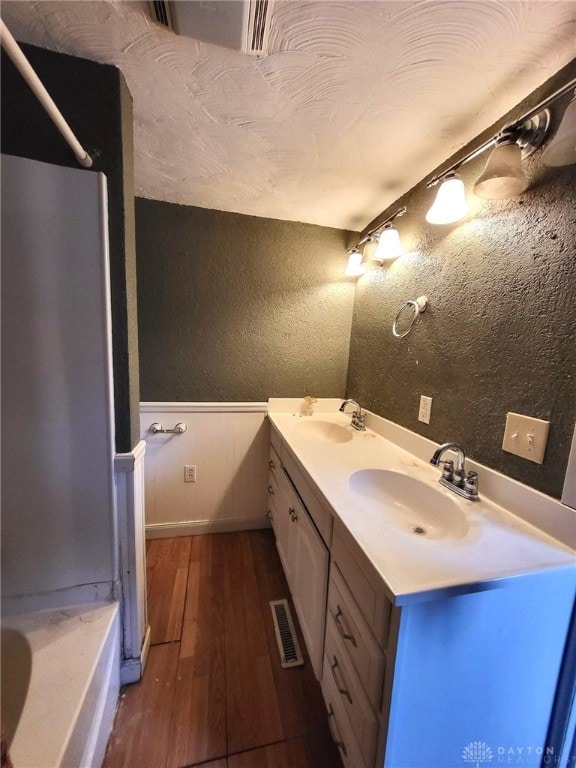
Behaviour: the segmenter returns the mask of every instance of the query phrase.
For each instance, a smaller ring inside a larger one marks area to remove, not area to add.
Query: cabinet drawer
[[[377,711],[380,707],[385,664],[384,655],[354,600],[337,567],[332,565],[328,601],[328,622],[338,633],[342,641],[341,645],[345,649],[352,664],[368,697],[371,706]]]
[[[333,740],[338,747],[344,768],[372,768],[372,766],[366,766],[352,730],[341,703],[341,696],[338,692],[330,674],[323,676],[321,684],[323,696],[328,713],[328,722]],[[328,659],[324,658],[324,669],[329,669]]]
[[[358,545],[346,531],[339,525],[335,525],[334,530],[332,550],[332,560],[339,570],[363,616],[380,644],[386,649],[390,615],[392,606],[383,594],[383,584],[372,568]]]
[[[314,492],[308,483],[304,474],[291,454],[285,446],[282,453],[282,458],[285,469],[302,499],[314,523],[327,546],[330,547],[332,538],[332,514],[323,506]]]
[[[374,765],[378,734],[378,720],[370,705],[352,665],[340,645],[333,627],[329,625],[326,633],[325,656],[323,676],[330,676],[338,692],[342,709],[346,715],[355,737],[365,765]]]

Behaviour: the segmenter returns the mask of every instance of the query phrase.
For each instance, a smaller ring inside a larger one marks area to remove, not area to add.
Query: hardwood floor
[[[340,758],[329,731],[321,693],[308,658],[302,667],[286,669],[281,668],[269,602],[290,595],[270,530],[150,540],[147,545],[148,611],[153,639],[144,676],[140,682],[123,689],[103,768],[184,768],[200,765],[204,768],[341,768]]]

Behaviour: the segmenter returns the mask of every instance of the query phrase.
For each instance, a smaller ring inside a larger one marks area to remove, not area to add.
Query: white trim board
[[[125,453],[117,453],[114,457],[114,468],[116,472],[133,472],[136,464],[144,455],[146,450],[146,443],[144,440],[140,440],[131,452]]]
[[[120,667],[120,684],[123,685],[138,682],[142,677],[145,667],[150,647],[151,628],[148,624],[140,655],[138,658],[122,659]]]
[[[166,523],[150,524],[146,525],[146,539],[197,535],[198,534],[233,532],[258,529],[270,527],[270,522],[265,515],[246,518],[227,518],[219,520],[185,521]]]
[[[152,413],[163,412],[172,413],[195,412],[230,413],[257,413],[261,412],[266,413],[268,409],[268,402],[149,402],[140,402],[140,413]]]

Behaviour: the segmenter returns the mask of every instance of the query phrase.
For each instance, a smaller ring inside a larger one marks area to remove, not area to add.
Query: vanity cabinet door
[[[276,539],[276,546],[287,580],[290,585],[292,569],[292,557],[291,552],[294,535],[291,524],[290,505],[287,495],[290,491],[287,481],[281,469],[276,475],[271,472],[269,476],[270,482],[269,491],[272,502],[273,525]]]
[[[329,557],[329,552],[303,506],[292,490],[289,502],[291,511],[289,519],[293,537],[290,544],[289,584],[308,652],[317,678],[321,679],[324,641],[325,618]]]

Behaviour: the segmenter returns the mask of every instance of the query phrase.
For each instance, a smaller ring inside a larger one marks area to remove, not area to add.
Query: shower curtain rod
[[[88,168],[92,166],[92,158],[81,145],[29,62],[18,44],[6,26],[5,22],[0,19],[0,41],[7,54],[26,81],[62,135],[73,151],[78,161],[83,167]]]

